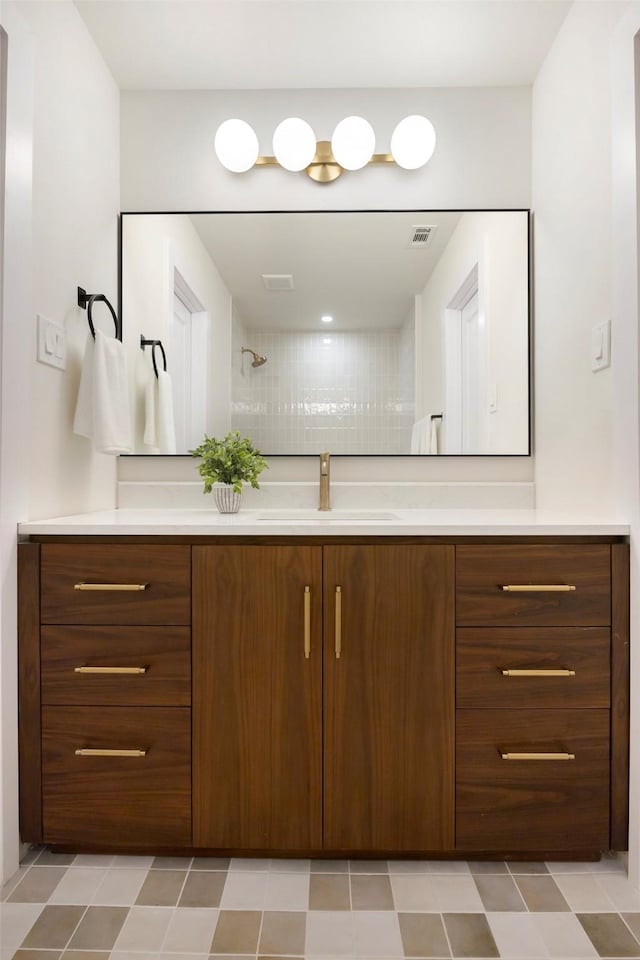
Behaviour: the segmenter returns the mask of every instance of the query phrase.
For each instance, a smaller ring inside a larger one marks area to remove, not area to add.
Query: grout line
[[[63,949],[61,955],[61,957],[69,947],[69,945],[80,925],[88,910],[88,905],[84,905],[84,910],[79,919]],[[57,904],[51,904],[51,906],[73,906],[75,905]],[[81,904],[76,906],[82,906]],[[46,949],[45,947],[40,949]]]
[[[453,950],[444,918],[444,913],[439,914],[449,952],[449,956],[453,958]]]
[[[634,932],[629,925],[620,911],[618,914],[620,917],[623,923],[629,930],[634,939],[640,944],[640,938]],[[634,911],[624,911],[628,913]]]

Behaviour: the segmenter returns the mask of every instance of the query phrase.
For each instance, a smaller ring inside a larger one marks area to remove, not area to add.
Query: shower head
[[[242,353],[249,352],[253,358],[252,363],[252,367],[259,367],[267,362],[267,357],[259,354],[249,348],[242,347],[241,349]]]

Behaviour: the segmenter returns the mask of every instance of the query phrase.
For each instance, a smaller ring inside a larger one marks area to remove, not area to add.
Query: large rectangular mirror
[[[137,453],[187,453],[207,435],[221,436],[233,428],[250,437],[265,455],[317,454],[323,450],[345,455],[527,455],[530,451],[529,372],[529,211],[410,211],[340,212],[124,213],[121,219],[121,314],[130,363],[135,411],[135,449]],[[151,422],[155,371],[164,361],[172,383],[175,448]],[[159,347],[140,349],[140,338],[162,341],[164,357]]]

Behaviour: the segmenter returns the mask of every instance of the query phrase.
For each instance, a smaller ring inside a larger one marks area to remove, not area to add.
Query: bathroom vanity
[[[403,511],[392,522],[259,521],[249,510],[229,519],[202,511],[118,511],[22,525],[20,548],[20,715],[22,839],[71,849],[272,853],[327,856],[382,854],[464,857],[584,858],[627,847],[629,580],[626,529],[616,524],[545,523],[520,510],[520,518],[467,521],[438,511]]]

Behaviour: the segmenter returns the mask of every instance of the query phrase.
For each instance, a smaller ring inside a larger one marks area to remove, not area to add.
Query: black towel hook
[[[166,354],[161,340],[157,339],[146,339],[142,333],[140,336],[140,347],[143,351],[147,345],[152,347],[152,361],[155,375],[158,379],[158,371],[156,363],[155,352],[156,345],[160,348],[163,360],[163,368],[165,373],[167,370],[167,365]]]
[[[92,337],[95,341],[95,330],[92,318],[92,309],[93,305],[97,300],[105,303],[110,311],[114,322],[115,328],[116,338],[122,342],[122,330],[116,313],[113,307],[105,295],[101,294],[88,294],[82,287],[77,287],[77,300],[78,306],[88,311],[88,322]]]

